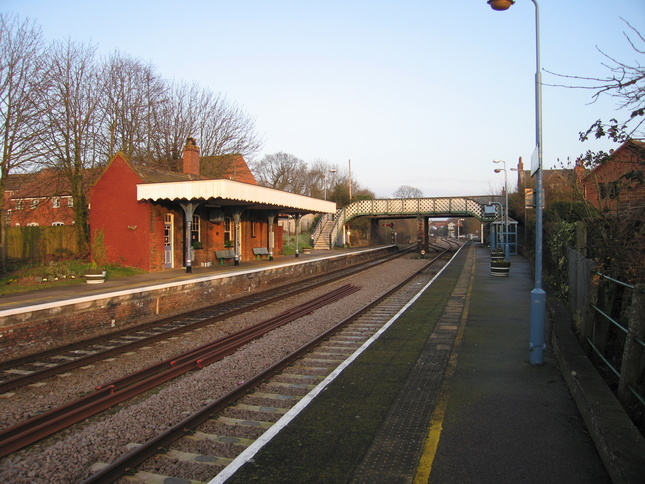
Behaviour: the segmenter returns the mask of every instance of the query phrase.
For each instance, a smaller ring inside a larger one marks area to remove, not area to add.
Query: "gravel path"
[[[135,399],[43,442],[0,460],[0,481],[11,483],[68,483],[77,482],[91,475],[90,466],[97,462],[110,462],[127,452],[125,445],[134,442],[143,442],[221,396],[270,365],[280,360],[313,338],[388,290],[428,261],[405,258],[387,263],[336,283],[290,299],[262,310],[232,318],[175,339],[117,357],[114,361],[98,363],[82,371],[75,371],[66,377],[55,377],[53,383],[44,386],[19,388],[12,397],[0,400],[0,417],[3,427],[32,415],[60,405],[94,389],[96,385],[110,381],[190,349],[271,317],[289,308],[348,283],[361,287],[359,291],[281,328],[246,346],[232,355],[199,371],[193,372],[163,386],[156,394]]]

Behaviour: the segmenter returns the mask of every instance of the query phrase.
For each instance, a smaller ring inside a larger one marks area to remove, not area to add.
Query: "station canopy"
[[[211,179],[209,180],[199,180],[137,184],[137,200],[144,201],[160,202],[166,200],[182,204],[189,203],[203,203],[209,207],[242,207],[255,210],[273,210],[289,214],[322,213],[336,213],[336,203],[274,189],[227,179]]]

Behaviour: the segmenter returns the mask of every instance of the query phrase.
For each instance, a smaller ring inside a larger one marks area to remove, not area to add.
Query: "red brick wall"
[[[124,159],[121,154],[117,154],[98,181],[90,190],[90,225],[93,242],[98,230],[103,230],[108,262],[150,270],[151,264],[150,252],[152,243],[158,235],[151,232],[158,225],[152,212],[150,204],[137,201],[136,190],[136,184],[142,182]],[[160,235],[163,237],[163,228]]]
[[[40,226],[50,226],[55,223],[57,224],[72,225],[74,221],[74,216],[73,207],[68,206],[72,197],[53,197],[59,201],[59,207],[54,207],[54,199],[50,198],[39,198],[37,208],[32,208],[32,199],[21,199],[22,208],[18,209],[18,200],[9,200],[7,194],[5,205],[12,210],[10,221],[10,226],[26,226],[34,223]]]
[[[626,144],[619,148],[607,162],[593,170],[583,181],[585,199],[597,208],[608,210],[624,209],[630,206],[642,205],[645,201],[645,184],[636,183],[621,177],[628,172],[643,170],[642,161],[637,152],[632,151]],[[607,196],[600,200],[598,191],[600,185],[606,185],[616,181],[619,187],[618,198],[612,199]]]

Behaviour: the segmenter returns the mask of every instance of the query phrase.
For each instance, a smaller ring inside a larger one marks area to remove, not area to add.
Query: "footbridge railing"
[[[466,197],[445,197],[442,198],[381,199],[365,200],[358,201],[338,210],[330,236],[330,245],[335,244],[338,238],[339,232],[344,225],[352,219],[361,216],[385,217],[390,216],[414,216],[445,217],[468,216],[476,218],[482,221],[492,221],[501,217],[501,208],[499,204],[491,205],[482,203]]]

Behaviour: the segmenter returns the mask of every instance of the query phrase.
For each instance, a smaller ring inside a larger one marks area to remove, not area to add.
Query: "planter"
[[[304,248],[302,249],[304,254],[310,254],[312,249],[310,248]]]
[[[505,254],[504,250],[499,249],[495,249],[491,251],[491,261],[501,261],[505,260]]]
[[[106,271],[95,270],[93,271],[86,271],[85,274],[86,283],[91,284],[99,284],[105,282],[106,275]]]
[[[508,277],[510,271],[510,267],[511,263],[502,259],[503,260],[497,261],[491,261],[491,275],[498,277]]]

